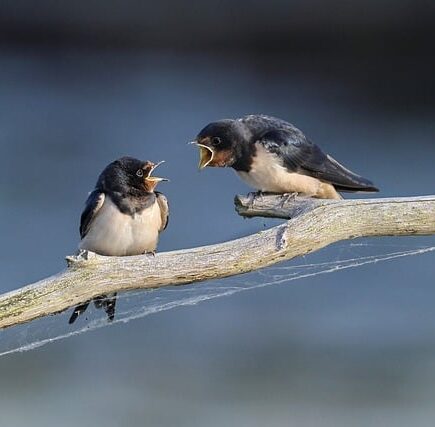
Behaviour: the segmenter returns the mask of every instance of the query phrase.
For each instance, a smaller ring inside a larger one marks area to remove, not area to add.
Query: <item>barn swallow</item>
[[[328,154],[324,153],[317,145],[313,143],[297,128],[284,120],[264,115],[249,115],[235,120],[229,119],[212,122],[202,129],[193,143],[198,146],[200,155],[199,168],[212,167],[232,167],[242,180],[259,192],[284,193],[296,193],[311,197],[330,199],[341,199],[339,192],[379,192],[372,182],[356,174],[343,166]]]
[[[167,199],[162,193],[155,191],[157,184],[168,179],[151,175],[162,162],[156,164],[149,161],[143,161],[129,157],[123,157],[109,164],[99,176],[95,189],[89,195],[83,212],[81,216],[80,231],[81,240],[79,246],[79,250],[87,250],[106,256],[126,256],[153,253],[156,249],[160,232],[168,226],[169,211]],[[114,318],[115,310],[116,294],[94,298],[94,303],[97,308],[103,308],[106,312],[110,321]],[[76,306],[68,323],[73,323],[86,309],[91,301]]]

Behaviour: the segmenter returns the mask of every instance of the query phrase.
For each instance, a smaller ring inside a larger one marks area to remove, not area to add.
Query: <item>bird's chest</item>
[[[162,225],[159,206],[156,202],[140,212],[133,215],[123,214],[109,198],[107,198],[99,213],[93,222],[89,231],[83,240],[82,245],[83,248],[107,255],[135,255],[153,251],[156,249],[159,231]]]
[[[237,172],[241,179],[245,181],[249,185],[254,188],[261,191],[277,192],[281,192],[283,184],[288,178],[288,173],[277,155],[266,151],[261,145],[257,145],[256,153],[251,164],[250,172],[239,171]]]
[[[285,193],[290,193],[295,192],[310,195],[316,194],[318,190],[320,183],[317,179],[297,173],[289,171],[285,166],[279,156],[266,150],[261,144],[256,144],[256,153],[253,159],[249,172],[237,172],[241,179],[245,181],[250,186],[262,192]]]
[[[132,232],[132,234],[139,237],[143,234],[150,234],[157,233],[161,226],[161,218],[160,211],[159,207],[157,203],[153,203],[151,206],[143,210],[142,212],[134,214],[133,216],[129,216],[129,226]]]

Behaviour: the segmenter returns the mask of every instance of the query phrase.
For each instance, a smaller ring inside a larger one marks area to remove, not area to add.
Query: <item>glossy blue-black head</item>
[[[155,169],[164,162],[154,163],[150,161],[145,161],[130,157],[123,157],[111,163],[104,169],[99,178],[96,187],[106,191],[114,191],[127,194],[133,192],[152,192],[160,181],[169,181],[165,178],[158,177],[152,175]]]
[[[199,163],[199,168],[202,169],[207,166],[212,167],[222,167],[231,166],[237,161],[238,147],[241,143],[245,142],[246,136],[246,130],[242,123],[235,120],[226,119],[210,123],[201,130],[193,143],[197,145],[199,149],[200,158]]]

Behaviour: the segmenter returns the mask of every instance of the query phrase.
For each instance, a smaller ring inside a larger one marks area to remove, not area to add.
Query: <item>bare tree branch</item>
[[[58,274],[0,296],[0,329],[63,311],[70,307],[100,295],[120,291],[155,288],[171,285],[178,285],[231,276],[251,271],[315,251],[337,241],[367,236],[402,236],[435,234],[435,196],[381,199],[336,200],[294,199],[283,196],[261,196],[252,201],[249,197],[236,196],[236,210],[243,216],[264,216],[291,219],[286,223],[243,238],[219,244],[183,250],[159,253],[154,257],[150,255],[127,257],[104,257],[89,253],[79,256],[67,257],[68,268]]]

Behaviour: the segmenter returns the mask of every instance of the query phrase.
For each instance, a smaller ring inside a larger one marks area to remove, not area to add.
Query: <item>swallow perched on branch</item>
[[[79,246],[79,250],[88,250],[105,256],[124,256],[154,253],[158,243],[159,233],[165,229],[168,223],[169,211],[167,199],[162,193],[155,191],[157,184],[168,179],[151,175],[162,162],[156,164],[149,161],[143,161],[129,157],[123,157],[109,164],[99,176],[95,189],[90,194],[86,202],[85,208],[81,216],[80,231],[81,240]],[[95,298],[94,303],[97,308],[103,308],[106,312],[110,321],[114,318],[115,310],[116,294]],[[73,323],[86,309],[91,301],[88,301],[76,307],[68,323]]]
[[[228,119],[210,123],[201,130],[193,143],[199,147],[200,157],[199,168],[212,167],[232,167],[243,181],[260,192],[283,193],[298,193],[310,197],[332,199],[341,199],[340,192],[379,192],[372,182],[350,171],[308,139],[301,131],[291,124],[278,118],[262,115],[249,115],[235,120]]]

